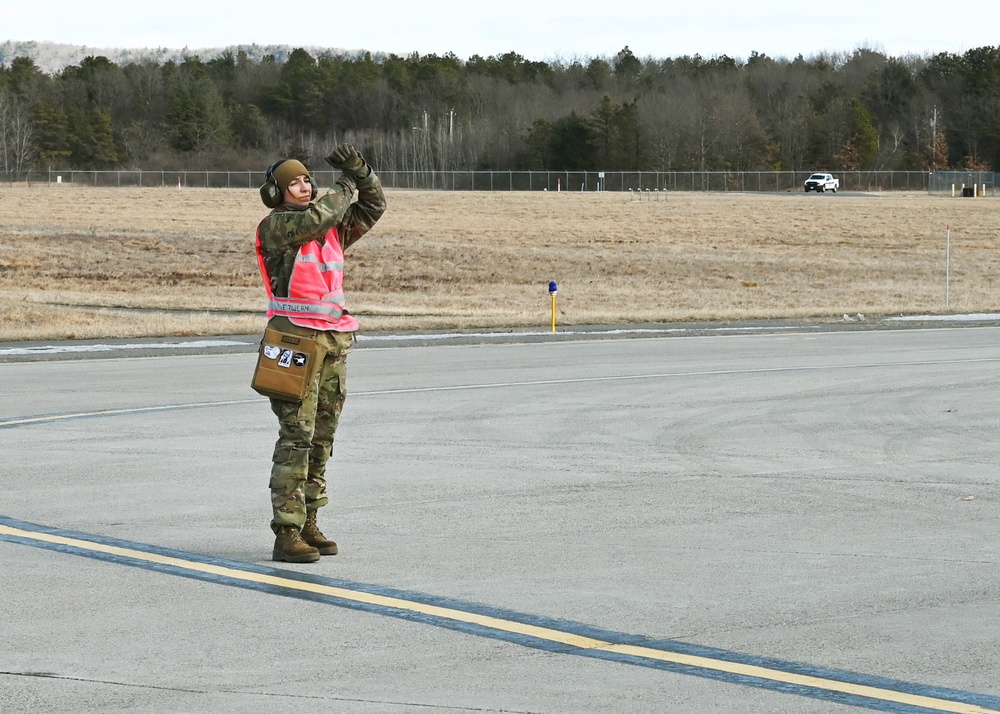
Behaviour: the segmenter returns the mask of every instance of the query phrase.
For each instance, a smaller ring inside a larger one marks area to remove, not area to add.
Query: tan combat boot
[[[337,544],[333,541],[326,538],[318,527],[316,522],[317,514],[317,510],[308,510],[306,521],[301,533],[302,539],[310,546],[316,548],[321,555],[336,555],[338,552]]]
[[[273,560],[295,563],[317,562],[320,558],[320,551],[305,542],[297,529],[292,526],[280,526],[277,531],[272,557]]]

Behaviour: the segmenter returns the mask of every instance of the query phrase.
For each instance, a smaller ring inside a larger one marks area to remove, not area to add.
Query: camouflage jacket
[[[258,228],[262,255],[270,279],[273,295],[288,297],[288,286],[296,254],[301,246],[311,241],[321,240],[331,228],[336,227],[342,247],[346,249],[370,230],[386,210],[385,196],[379,179],[372,171],[365,179],[344,173],[329,192],[307,206],[282,205],[276,208],[262,220]],[[356,189],[358,194],[357,201],[352,200]]]

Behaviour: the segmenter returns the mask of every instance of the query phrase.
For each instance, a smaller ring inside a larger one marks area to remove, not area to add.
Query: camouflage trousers
[[[335,433],[346,397],[346,358],[354,343],[354,333],[319,332],[317,338],[318,347],[323,351],[322,362],[314,378],[308,395],[300,403],[271,399],[271,408],[278,418],[279,431],[273,454],[270,483],[273,517],[271,527],[276,533],[279,526],[291,525],[301,529],[306,519],[306,511],[317,509],[327,504],[326,467],[331,456]]]

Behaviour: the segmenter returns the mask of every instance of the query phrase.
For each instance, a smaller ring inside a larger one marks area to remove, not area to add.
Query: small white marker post
[[[947,226],[946,249],[946,308],[950,308],[950,225]]]

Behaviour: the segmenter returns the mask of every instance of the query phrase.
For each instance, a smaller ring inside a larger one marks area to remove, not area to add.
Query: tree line
[[[149,168],[260,170],[279,157],[295,157],[318,168],[328,148],[343,141],[353,142],[381,170],[654,170],[924,170],[947,169],[1000,170],[1000,47],[981,47],[961,54],[891,57],[870,48],[786,59],[754,53],[745,61],[722,57],[637,58],[626,46],[614,56],[551,62],[530,61],[515,53],[462,60],[453,55],[319,55],[297,48],[286,55],[253,57],[243,49],[227,50],[211,58],[116,63],[103,56],[89,56],[75,65],[46,74],[28,57],[17,57],[0,68],[0,170]]]

